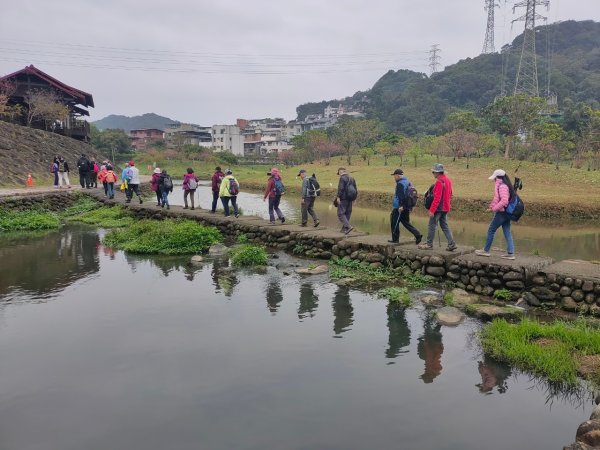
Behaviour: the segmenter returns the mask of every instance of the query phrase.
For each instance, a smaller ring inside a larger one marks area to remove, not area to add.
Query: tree
[[[379,121],[368,119],[356,119],[348,117],[342,117],[334,128],[332,132],[334,139],[343,149],[345,153],[348,165],[352,165],[352,157],[357,149],[367,147],[373,144],[382,133],[381,125]]]
[[[413,158],[414,164],[415,169],[417,166],[418,159],[422,157],[424,153],[421,144],[418,140],[413,140],[407,151],[407,155]]]
[[[534,133],[535,133],[534,144],[541,150],[542,158],[547,159],[549,158],[554,161],[556,170],[559,170],[559,165],[562,159],[566,157],[570,149],[574,146],[573,142],[569,139],[569,135],[561,126],[556,123],[545,121],[538,124],[535,128]]]
[[[515,142],[516,137],[521,133],[525,133],[529,131],[536,121],[539,120],[539,115],[545,105],[545,101],[541,98],[537,97],[533,97],[523,94],[499,98],[485,108],[484,115],[490,127],[501,134],[506,137],[504,157],[508,159]]]
[[[364,162],[365,161],[366,161],[368,166],[370,166],[370,160],[375,154],[375,150],[371,147],[365,147],[360,150],[360,155]]]
[[[69,109],[65,104],[61,103],[59,98],[55,92],[33,89],[28,92],[25,98],[27,104],[26,115],[27,126],[31,127],[34,122],[43,121],[45,129],[47,130],[58,121],[65,122],[69,114]]]
[[[96,126],[92,124],[91,129],[91,143],[93,147],[105,153],[110,153],[112,162],[115,162],[117,157],[127,155],[131,153],[131,149],[129,137],[127,135],[122,129],[106,129],[102,131],[99,131]]]
[[[383,140],[376,143],[374,147],[374,151],[375,153],[384,157],[384,166],[387,166],[389,157],[394,155],[394,145],[386,140]]]
[[[15,116],[20,114],[21,110],[20,105],[10,105],[9,103],[12,96],[16,91],[16,84],[8,80],[3,80],[5,81],[0,81],[0,118],[6,118],[12,120]]]
[[[466,131],[473,132],[480,126],[480,120],[476,117],[474,113],[470,111],[456,111],[451,113],[446,117],[445,124],[446,129],[450,131],[458,130],[462,130]]]
[[[576,147],[578,158],[587,158],[588,162],[588,170],[592,169],[596,170],[600,169],[600,110],[594,110],[589,106],[585,113],[587,118],[584,125],[582,125],[580,134],[577,136]]]
[[[476,152],[476,148],[479,142],[478,141],[479,135],[472,132],[461,129],[455,129],[455,130],[447,134],[443,137],[443,141],[453,157],[454,162],[457,158],[466,157],[467,159],[467,170],[469,166],[470,157]]]

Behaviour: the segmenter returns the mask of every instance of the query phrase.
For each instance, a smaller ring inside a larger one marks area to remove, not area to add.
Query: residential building
[[[212,130],[212,146],[216,152],[228,152],[238,156],[244,156],[244,136],[242,133],[240,128],[236,125],[213,125]]]
[[[145,151],[149,145],[157,141],[162,142],[164,141],[164,131],[159,129],[131,129],[129,136],[131,142],[131,146],[135,149],[139,151]]]
[[[165,138],[168,148],[178,148],[184,145],[197,145],[210,148],[212,145],[212,127],[204,127],[194,124],[172,123],[174,124],[168,124],[165,133]]]

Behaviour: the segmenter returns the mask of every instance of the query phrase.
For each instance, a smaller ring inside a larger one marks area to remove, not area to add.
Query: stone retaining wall
[[[42,192],[36,193],[30,192],[25,195],[17,195],[0,197],[0,209],[4,208],[9,209],[24,210],[36,208],[44,208],[53,211],[60,211],[72,205],[77,199],[77,195],[72,195],[72,191],[68,193],[60,191],[54,192]]]

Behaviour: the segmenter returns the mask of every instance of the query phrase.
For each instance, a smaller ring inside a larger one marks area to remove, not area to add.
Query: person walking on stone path
[[[104,196],[108,198],[108,189],[106,179],[107,169],[106,164],[102,164],[98,173],[97,179],[103,186],[104,192]]]
[[[59,185],[58,183],[59,188],[62,188],[63,184],[70,189],[71,187],[69,177],[69,168],[68,164],[65,160],[61,155],[58,160],[58,171]]]
[[[58,165],[58,155],[55,155],[53,162],[51,166],[51,173],[52,173],[54,177],[54,181],[53,185],[55,189],[59,189]]]
[[[213,197],[212,202],[211,213],[216,213],[217,203],[219,198],[219,194],[222,181],[226,175],[221,171],[221,166],[217,166],[211,178],[211,188]]]
[[[395,191],[393,199],[393,206],[391,214],[391,232],[392,238],[387,242],[394,243],[399,243],[400,233],[400,223],[415,237],[415,241],[418,246],[422,239],[422,235],[410,222],[410,212],[413,206],[410,195],[410,189],[412,185],[409,180],[405,177],[402,169],[397,169],[391,174],[395,180]]]
[[[314,222],[314,227],[318,227],[320,222],[316,213],[314,210],[314,205],[317,195],[317,189],[312,185],[310,176],[308,177],[305,169],[301,169],[298,174],[302,181],[301,194],[301,226],[306,227],[309,213]]]
[[[89,171],[90,173],[90,162],[86,155],[82,153],[80,158],[78,159],[77,164],[78,169],[81,188],[90,188]]]
[[[168,174],[166,169],[163,169],[158,179],[158,191],[160,194],[161,199],[160,202],[161,207],[171,209],[168,201],[168,196],[173,190],[173,183],[171,178]]]
[[[337,208],[337,215],[342,227],[340,231],[345,234],[349,234],[354,228],[350,223],[350,220],[352,212],[353,203],[356,199],[358,195],[358,192],[355,180],[347,172],[345,168],[340,167],[337,172],[340,178],[338,184],[337,195],[334,201],[334,204]]]
[[[133,197],[134,192],[137,196],[141,205],[143,202],[140,186],[141,180],[140,182],[139,169],[135,165],[133,160],[130,160],[128,169],[129,173],[129,178],[126,191],[127,197],[126,203],[130,203]]]
[[[510,217],[505,211],[511,200],[516,194],[513,186],[505,171],[497,168],[489,178],[495,182],[494,193],[493,199],[489,207],[490,211],[495,212],[488,229],[486,242],[483,249],[474,251],[477,255],[491,257],[490,250],[493,242],[494,236],[498,228],[502,227],[503,232],[507,245],[507,253],[500,255],[503,259],[515,260],[514,249],[514,245],[511,230],[511,221]]]
[[[129,199],[128,186],[128,184],[131,179],[131,173],[128,161],[124,167],[121,173],[121,189],[125,194],[127,199]]]
[[[239,184],[237,180],[233,175],[231,169],[227,169],[225,172],[225,176],[222,181],[220,187],[219,196],[223,205],[225,218],[230,215],[229,202],[231,202],[234,211],[234,215],[237,219],[239,216],[237,201],[237,196],[239,193]]]
[[[118,179],[117,175],[114,171],[112,165],[108,164],[106,166],[106,173],[103,178],[106,185],[106,191],[109,199],[114,199],[115,185]]]
[[[154,169],[151,179],[150,184],[151,182],[151,190],[156,193],[157,202],[157,206],[162,206],[162,198],[160,190],[158,185],[159,179],[161,175],[161,169],[157,167],[157,168]]]
[[[190,199],[191,211],[195,209],[194,201],[194,197],[198,184],[199,179],[196,177],[192,168],[187,168],[186,175],[185,173],[183,179],[182,188],[184,191],[184,209],[188,209],[188,195]]]
[[[436,180],[426,195],[425,202],[427,208],[428,199],[426,197],[431,196],[431,203],[428,208],[429,214],[429,222],[428,227],[427,242],[419,245],[418,248],[423,249],[433,249],[433,241],[438,222],[448,242],[447,251],[454,251],[457,247],[447,221],[447,213],[451,210],[452,182],[444,173],[444,166],[441,164],[435,164],[432,169],[432,174]]]
[[[264,202],[268,197],[268,205],[270,224],[275,226],[275,213],[282,224],[285,222],[285,217],[279,207],[281,199],[281,196],[285,194],[285,189],[280,172],[275,166],[266,174],[269,176],[263,199]]]
[[[97,180],[97,176],[99,172],[99,167],[97,163],[93,160],[89,162],[91,163],[90,164],[89,181],[90,187],[94,187],[97,188],[98,186]]]

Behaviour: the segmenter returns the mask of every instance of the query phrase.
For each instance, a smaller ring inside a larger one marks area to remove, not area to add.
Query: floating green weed
[[[255,266],[266,265],[268,261],[268,256],[264,247],[250,244],[244,244],[231,250],[230,257],[233,265],[238,266]]]
[[[405,307],[410,306],[412,302],[408,292],[408,288],[388,287],[389,288],[380,289],[377,293],[377,297],[380,298],[389,300],[392,303],[399,304]]]
[[[171,255],[200,253],[206,251],[211,245],[221,241],[222,237],[218,230],[213,227],[203,226],[193,221],[187,220],[174,220],[168,219],[163,221],[144,220],[137,222],[125,229],[113,231],[106,235],[103,241],[105,245],[134,253]]]
[[[36,209],[19,211],[15,210],[8,210],[0,209],[0,233],[27,231],[32,231],[58,229],[61,224],[60,219],[57,214],[51,212]]]

